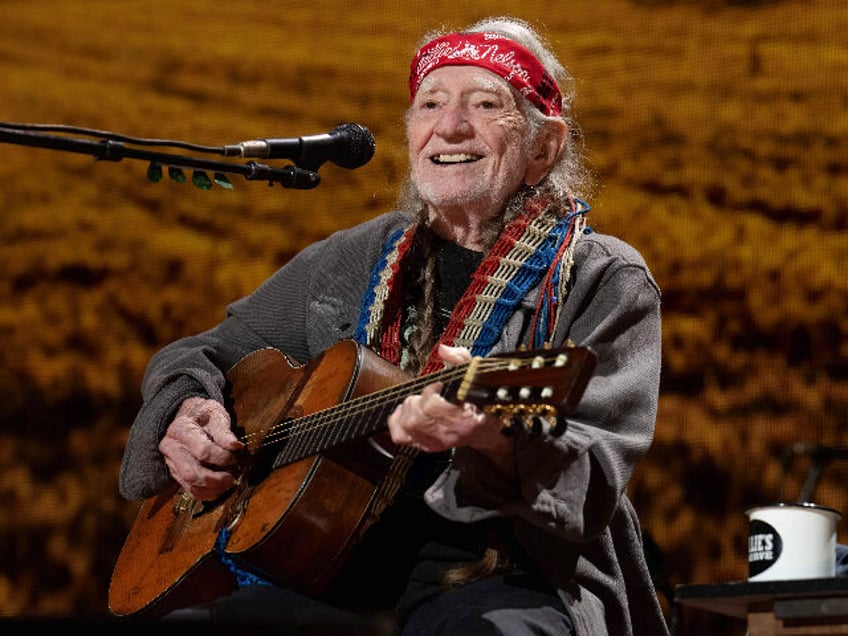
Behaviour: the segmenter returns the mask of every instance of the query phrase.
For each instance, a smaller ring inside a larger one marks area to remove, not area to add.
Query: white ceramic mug
[[[746,511],[749,521],[749,581],[763,581],[835,577],[837,525],[842,515],[834,509],[812,503],[779,503],[752,508]]]

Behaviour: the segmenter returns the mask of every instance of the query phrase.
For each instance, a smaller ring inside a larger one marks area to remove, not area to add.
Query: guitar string
[[[303,436],[324,428],[341,419],[346,419],[370,410],[376,404],[387,403],[398,396],[410,394],[419,388],[437,380],[449,382],[465,374],[466,369],[459,369],[422,378],[418,378],[400,385],[386,388],[303,416],[292,420],[280,422],[269,427],[260,444],[260,448],[275,444],[288,439]],[[261,431],[248,434],[246,438],[262,434]],[[328,415],[332,417],[330,422],[322,422]]]
[[[325,428],[339,419],[344,419],[369,411],[374,404],[387,403],[397,396],[405,396],[430,383],[437,381],[451,382],[465,375],[469,365],[464,365],[418,378],[411,381],[392,386],[307,415],[296,419],[278,423],[269,428],[264,439],[271,443],[290,438],[309,434],[318,429]],[[480,359],[478,368],[485,371],[495,368],[508,366],[503,360],[494,359],[486,360]],[[319,422],[328,414],[332,415],[338,413],[337,419],[327,422]]]
[[[303,437],[329,427],[342,419],[347,419],[368,411],[376,404],[389,402],[395,397],[409,394],[418,388],[435,381],[444,381],[449,382],[465,375],[469,365],[463,365],[446,371],[422,377],[350,400],[309,414],[295,419],[276,423],[266,430],[258,448],[265,448],[289,440]],[[515,364],[516,358],[483,358],[478,361],[478,370],[489,372],[499,369],[508,369]],[[527,367],[534,363],[544,362],[541,366],[547,367],[552,360],[557,360],[560,352],[553,350],[557,355],[553,356],[539,354],[532,358],[521,358],[520,367]],[[259,431],[246,434],[241,440],[246,443],[263,432]]]
[[[305,416],[276,424],[267,429],[265,436],[260,444],[260,449],[288,439],[304,436],[335,423],[343,417],[348,418],[370,409],[373,403],[386,402],[388,397],[393,397],[393,394],[402,395],[408,394],[413,385],[421,386],[437,380],[448,380],[455,379],[467,372],[467,365],[446,372],[434,374],[363,396]],[[486,372],[496,368],[508,368],[515,360],[493,359],[480,359],[479,369]],[[321,422],[325,417],[335,411],[339,416],[327,422]],[[262,434],[261,432],[247,434],[246,439]],[[547,362],[549,358],[543,358]]]

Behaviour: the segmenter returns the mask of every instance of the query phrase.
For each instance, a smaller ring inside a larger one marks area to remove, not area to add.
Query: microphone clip
[[[282,168],[275,168],[253,161],[247,161],[246,166],[245,178],[249,180],[267,180],[270,187],[275,183],[280,183],[284,188],[297,189],[311,189],[317,187],[320,183],[321,177],[318,172],[305,169],[294,165],[290,165]]]

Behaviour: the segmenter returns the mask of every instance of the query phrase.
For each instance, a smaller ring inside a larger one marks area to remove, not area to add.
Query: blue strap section
[[[372,309],[376,296],[376,290],[380,282],[381,275],[387,264],[389,254],[395,249],[398,242],[403,236],[405,229],[400,229],[389,236],[384,245],[383,251],[380,257],[373,266],[368,285],[368,289],[363,299],[362,305],[359,318],[354,337],[355,341],[361,344],[368,344],[366,328],[370,323],[371,319]]]
[[[541,290],[541,301],[540,310],[536,316],[535,334],[532,345],[535,349],[542,347],[545,343],[546,338],[550,335],[553,325],[549,325],[550,309],[552,305],[558,305],[563,299],[559,298],[561,266],[560,262],[550,264],[554,268],[549,289]],[[581,199],[574,199],[578,205],[576,209],[559,222],[557,229],[559,237],[554,248],[557,252],[568,229],[575,221],[577,216],[586,214],[590,209],[589,204]]]
[[[506,322],[512,314],[515,307],[528,292],[551,267],[556,265],[553,261],[574,217],[570,216],[560,219],[550,233],[536,251],[522,266],[505,288],[500,298],[496,299],[494,308],[482,326],[480,335],[471,350],[472,355],[486,356],[499,338]]]
[[[235,575],[238,587],[240,588],[253,585],[272,585],[272,583],[264,578],[256,574],[241,568],[233,558],[226,554],[225,549],[230,533],[227,528],[223,528],[220,532],[216,540],[215,547],[215,551],[222,562]]]

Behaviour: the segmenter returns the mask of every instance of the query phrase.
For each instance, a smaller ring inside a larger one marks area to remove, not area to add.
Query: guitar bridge
[[[190,510],[195,502],[195,501],[188,493],[183,491],[173,504],[172,511],[175,516],[177,516]]]

